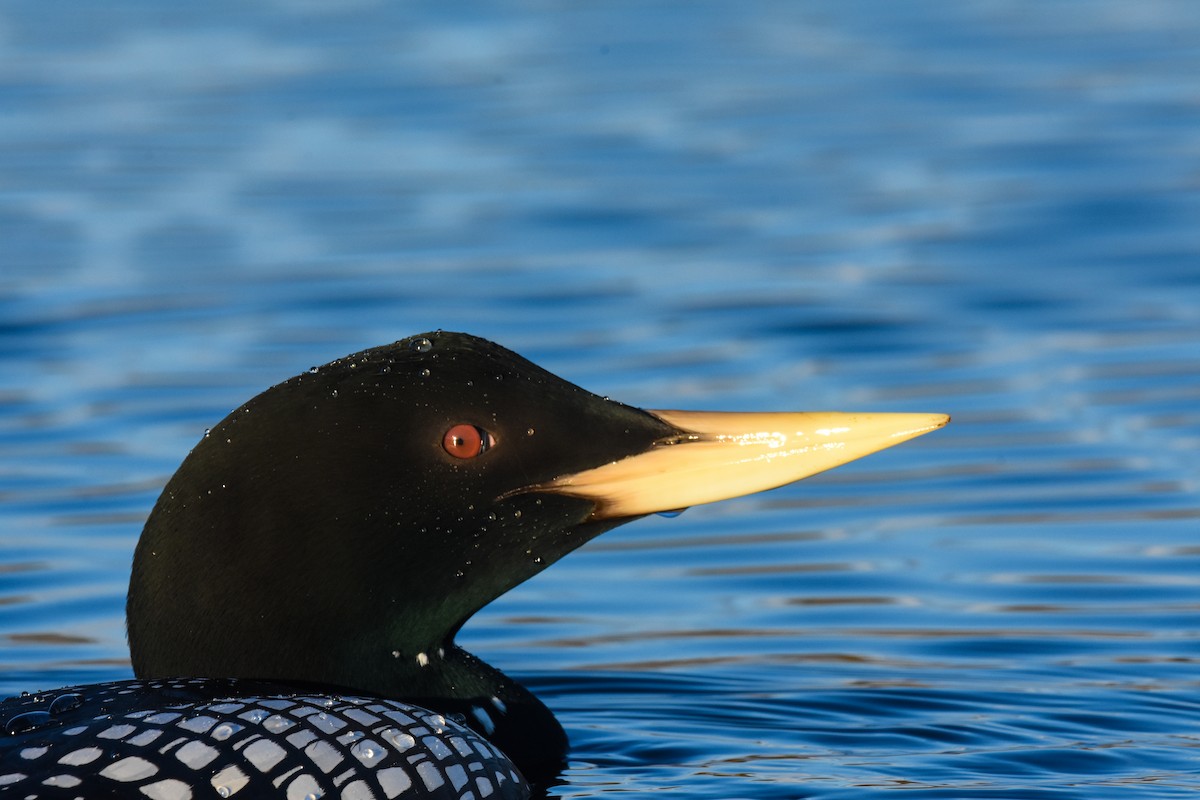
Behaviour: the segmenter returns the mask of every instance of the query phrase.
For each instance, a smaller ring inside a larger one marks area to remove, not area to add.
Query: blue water
[[[1200,785],[1200,12],[1191,0],[1015,2],[505,3],[136,2],[75,3],[7,0],[0,16],[0,693],[129,676],[121,610],[133,542],[163,483],[206,427],[265,386],[343,354],[438,326],[486,335],[600,394],[651,407],[944,411],[955,417],[948,429],[800,484],[614,530],[482,611],[462,634],[466,646],[535,689],[570,732],[574,757],[552,797],[676,795],[691,798],[1162,798],[1190,796]]]

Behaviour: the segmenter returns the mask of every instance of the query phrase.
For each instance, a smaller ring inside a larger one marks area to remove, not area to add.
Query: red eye
[[[477,457],[494,444],[494,439],[490,433],[476,426],[469,424],[457,424],[450,428],[443,437],[443,446],[447,453],[461,459],[468,459]]]

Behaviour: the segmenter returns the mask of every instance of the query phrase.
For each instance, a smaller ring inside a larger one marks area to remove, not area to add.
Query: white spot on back
[[[423,652],[419,652],[416,656],[416,661],[418,665],[423,667],[429,665],[429,658],[427,654]]]
[[[182,715],[178,713],[168,712],[163,712],[146,718],[146,723],[157,724],[167,724],[180,718]]]
[[[434,763],[429,761],[424,761],[416,765],[416,770],[426,787],[427,791],[433,792],[445,783],[444,778],[442,774]]]
[[[158,773],[158,766],[143,758],[136,756],[128,756],[110,764],[100,771],[100,775],[120,782],[138,781]]]
[[[388,799],[393,798],[406,791],[412,786],[412,780],[403,767],[392,767],[380,770],[377,774],[380,786]]]
[[[268,712],[263,709],[252,709],[240,715],[240,717],[252,723],[260,723],[268,716]]]
[[[217,722],[217,718],[206,716],[199,716],[184,720],[178,723],[178,727],[197,733],[204,733],[210,730]]]
[[[175,756],[183,763],[190,768],[195,770],[206,766],[220,755],[220,751],[209,745],[199,741],[189,741],[177,750]]]
[[[45,754],[50,749],[44,746],[40,747],[25,748],[20,751],[20,758],[27,760],[33,760]]]
[[[279,733],[292,727],[297,723],[280,715],[276,714],[269,717],[263,723],[264,728],[273,733]]]
[[[460,790],[468,781],[468,777],[465,770],[461,764],[452,764],[446,768],[446,775],[456,791]]]
[[[313,731],[306,729],[302,729],[290,734],[286,737],[287,741],[293,745],[297,749],[302,748],[317,738],[317,736]]]
[[[248,777],[237,765],[231,765],[221,770],[212,777],[210,783],[217,792],[219,796],[223,798],[231,796],[246,786],[250,782]]]
[[[96,734],[97,738],[108,739],[121,739],[137,730],[133,725],[125,724],[114,725]]]
[[[364,766],[373,767],[386,756],[386,750],[377,742],[371,739],[364,739],[354,743],[351,748],[351,752]]]
[[[302,766],[295,766],[273,779],[273,783],[276,788],[280,787],[281,785],[293,775],[302,770]]]
[[[276,766],[286,755],[286,751],[273,741],[266,739],[259,739],[246,746],[243,754],[255,768],[264,773],[268,772]]]
[[[347,723],[339,718],[323,712],[309,718],[309,722],[318,729],[328,734],[332,734],[345,727]]]
[[[322,797],[324,793],[317,782],[312,776],[306,774],[302,774],[289,784],[286,793],[287,800],[308,800]]]
[[[181,781],[174,779],[165,779],[160,781],[140,787],[139,791],[151,800],[191,800],[193,795],[190,787]]]
[[[322,772],[328,773],[343,761],[343,756],[334,746],[323,740],[317,740],[305,748],[305,753]]]
[[[366,783],[360,780],[356,780],[342,789],[341,800],[375,800],[375,796]]]
[[[70,766],[77,766],[90,763],[100,757],[103,751],[97,747],[85,747],[71,752],[58,759],[58,763]]]
[[[128,739],[127,744],[142,746],[149,744],[157,739],[164,732],[159,729],[148,729]]]
[[[380,718],[357,708],[353,708],[343,711],[345,716],[365,726],[372,725],[381,722]]]
[[[258,700],[258,705],[275,710],[285,710],[294,705],[294,702],[290,700],[281,698],[275,698],[271,699]]]
[[[433,756],[439,760],[444,760],[454,755],[445,742],[440,739],[431,736],[422,739],[422,742]]]

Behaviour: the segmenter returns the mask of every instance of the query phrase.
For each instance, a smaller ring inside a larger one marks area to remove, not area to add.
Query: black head
[[[553,774],[566,747],[562,731],[544,706],[523,688],[452,645],[455,632],[476,610],[603,531],[643,514],[712,501],[779,486],[935,429],[948,421],[944,415],[905,414],[646,412],[590,394],[495,344],[464,334],[436,332],[357,353],[281,383],[238,408],[206,435],[172,477],[150,515],[135,554],[127,610],[132,661],[139,677],[203,676],[315,683],[413,700],[448,713],[461,713],[532,774]]]
[[[169,482],[149,518],[135,555],[128,605],[128,629],[135,672],[142,676],[201,675],[308,680],[406,696],[436,694],[427,663],[450,647],[454,633],[476,610],[601,532],[631,517],[593,518],[594,500],[531,488],[647,450],[678,430],[649,413],[590,394],[495,344],[464,334],[437,331],[345,357],[276,385],[231,413],[199,442]]]

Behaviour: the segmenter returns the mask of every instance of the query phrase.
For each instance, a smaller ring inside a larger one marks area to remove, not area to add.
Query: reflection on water
[[[6,692],[128,676],[122,606],[134,539],[161,486],[205,428],[265,386],[344,353],[438,326],[487,335],[591,390],[651,408],[945,410],[956,420],[945,431],[796,486],[617,529],[486,609],[462,634],[466,645],[530,686],[557,714],[573,740],[572,763],[553,797],[676,790],[690,798],[862,797],[902,790],[915,797],[1176,797],[1200,787],[1200,637],[1197,633],[1200,498],[1200,240],[1197,171],[1200,18],[1185,0],[1040,4],[710,3],[504,8],[473,2],[453,14],[426,4],[171,5],[125,0],[66,16],[43,4],[13,2],[0,11],[0,447],[0,685]]]

